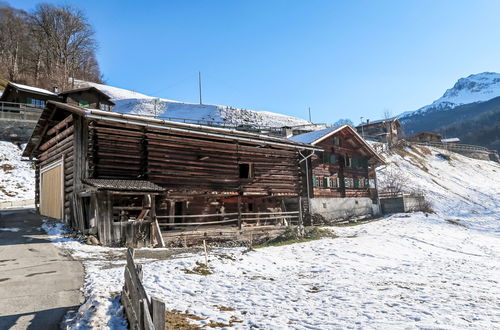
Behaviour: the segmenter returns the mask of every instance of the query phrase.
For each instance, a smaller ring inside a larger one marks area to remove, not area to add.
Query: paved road
[[[58,329],[60,321],[67,312],[77,309],[82,302],[83,298],[80,292],[80,288],[83,284],[83,268],[80,262],[74,260],[65,252],[59,249],[50,242],[44,231],[40,229],[42,223],[39,217],[29,210],[18,211],[0,211],[0,329]]]

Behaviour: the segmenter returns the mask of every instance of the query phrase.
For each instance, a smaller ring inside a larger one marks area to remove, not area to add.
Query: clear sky
[[[139,1],[115,0],[48,1],[55,4],[72,4],[84,10],[95,29],[99,44],[98,57],[106,83],[164,98],[198,103],[198,70],[203,73],[203,103],[227,105],[256,110],[267,110],[308,119],[307,108],[311,106],[313,121],[330,123],[342,118],[349,118],[358,124],[361,116],[374,120],[382,117],[385,110],[394,114],[419,108],[440,97],[458,78],[485,71],[500,71],[500,1],[467,0],[359,1],[302,1],[256,0],[238,1],[198,0]],[[8,0],[11,6],[30,11],[41,1],[24,0]]]

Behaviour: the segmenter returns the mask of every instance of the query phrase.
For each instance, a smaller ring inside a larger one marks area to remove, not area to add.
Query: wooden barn
[[[36,161],[36,202],[42,215],[66,221],[81,232],[96,235],[102,244],[146,245],[178,242],[188,244],[204,239],[245,239],[267,234],[288,224],[298,224],[301,220],[301,210],[287,210],[284,199],[298,199],[304,194],[300,166],[304,155],[321,149],[300,142],[226,129],[187,124],[84,108],[59,102],[48,102],[22,155]]]
[[[309,203],[309,211],[312,217],[312,221],[328,223],[359,216],[368,216],[379,212],[376,179],[375,167],[384,163],[382,159],[366,141],[359,135],[355,129],[348,125],[342,125],[295,136],[289,139],[296,142],[310,144],[324,150],[313,154],[303,164],[305,188]]]

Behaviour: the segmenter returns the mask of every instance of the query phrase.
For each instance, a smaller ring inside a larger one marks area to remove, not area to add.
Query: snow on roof
[[[461,140],[458,138],[449,138],[445,139],[441,139],[442,144],[443,143],[447,143],[458,142]]]
[[[49,95],[57,96],[57,94],[52,92],[45,89],[35,87],[21,84],[9,82],[9,84],[19,89],[25,90],[37,93]]]
[[[361,124],[355,127],[358,127],[365,126],[369,125],[381,123],[386,122],[391,122],[399,119],[396,117],[391,117],[393,118],[388,118],[376,120],[366,122],[366,123]]]
[[[334,126],[320,130],[310,132],[294,136],[288,139],[295,142],[310,144],[314,143],[316,141],[324,136],[333,132],[340,129],[342,127],[348,125],[336,125],[338,126]]]

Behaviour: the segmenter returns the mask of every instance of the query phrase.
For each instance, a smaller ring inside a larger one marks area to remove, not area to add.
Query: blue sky
[[[440,97],[458,78],[485,71],[500,71],[500,1],[423,0],[405,1],[283,1],[273,0],[223,1],[213,0],[143,1],[111,0],[47,1],[56,4],[72,4],[84,10],[95,29],[99,44],[98,57],[106,83],[160,97],[189,102],[198,102],[197,71],[203,72],[203,103],[229,105],[248,109],[272,111],[308,119],[307,107],[311,107],[313,121],[330,123],[342,118],[349,118],[357,124],[361,118],[380,119],[386,110],[396,114],[421,107]],[[31,11],[39,1],[10,0],[13,7]]]

